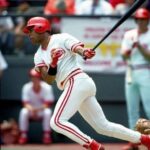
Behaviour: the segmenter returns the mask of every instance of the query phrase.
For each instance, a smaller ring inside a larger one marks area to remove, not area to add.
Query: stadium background
[[[22,106],[21,101],[21,89],[23,84],[27,82],[29,78],[27,74],[29,69],[34,66],[33,61],[33,55],[27,55],[22,57],[18,57],[13,55],[6,54],[5,57],[8,64],[8,69],[4,73],[0,82],[0,122],[1,122],[10,118],[13,118],[18,121],[19,112]],[[101,72],[102,73],[96,72],[89,72],[89,74],[94,80],[96,84],[97,88],[97,98],[99,102],[102,106],[104,112],[109,120],[115,122],[128,126],[127,119],[126,105],[125,101],[124,90],[124,73],[117,74]],[[85,122],[78,113],[70,120],[73,122],[82,130],[86,133],[92,136],[97,140],[107,143],[118,143],[123,142],[116,139],[103,136],[98,134],[88,125]],[[30,126],[29,139],[31,143],[40,143],[41,133],[42,132],[41,128],[41,124],[37,122],[32,122]],[[54,143],[73,143],[69,139],[53,131],[53,135]],[[57,88],[54,83],[54,91],[56,102],[61,92]],[[8,16],[10,16],[14,18],[19,16],[13,14]],[[145,115],[142,108],[141,114],[144,118]],[[30,1],[31,5],[33,6],[36,4],[32,1]],[[27,18],[31,15],[23,15],[23,17]],[[41,2],[37,4],[40,6],[45,3]],[[61,15],[60,17],[62,18],[65,16]],[[106,17],[104,16],[97,16],[100,17]],[[79,16],[82,18],[85,16]],[[15,3],[12,4],[15,6]],[[90,18],[90,16],[87,17]],[[73,18],[76,19],[76,17]],[[5,16],[0,16],[3,17]]]

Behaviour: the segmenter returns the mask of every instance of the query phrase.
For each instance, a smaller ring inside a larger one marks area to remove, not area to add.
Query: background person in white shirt
[[[31,79],[31,81],[25,84],[22,89],[22,100],[24,107],[21,109],[19,119],[19,126],[21,133],[21,137],[20,135],[19,142],[20,144],[24,144],[28,142],[27,134],[29,127],[29,123],[30,119],[32,119],[36,121],[38,121],[42,119],[43,129],[43,142],[44,144],[48,144],[52,142],[51,135],[51,129],[49,124],[52,113],[52,111],[51,107],[54,101],[54,96],[52,87],[46,83],[42,81],[41,80],[41,75],[33,69],[31,69],[29,74]]]
[[[139,8],[134,15],[137,26],[135,29],[130,30],[125,33],[122,43],[121,53],[123,57],[127,63],[127,68],[125,82],[125,93],[126,97],[127,107],[129,126],[132,129],[134,129],[136,121],[141,117],[140,112],[140,99],[148,119],[150,119],[150,34],[149,23],[150,15],[149,11],[144,8]],[[138,146],[130,143],[129,142],[129,146],[126,147],[126,150],[137,147]]]

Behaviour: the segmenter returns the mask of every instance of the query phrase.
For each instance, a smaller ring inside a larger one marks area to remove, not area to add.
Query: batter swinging
[[[42,17],[33,17],[28,21],[24,31],[29,37],[33,43],[40,44],[40,46],[35,55],[34,59],[35,65],[35,69],[40,72],[43,78],[47,83],[52,84],[55,79],[59,89],[64,90],[58,101],[55,108],[50,124],[55,131],[65,135],[74,141],[80,144],[87,149],[94,150],[104,150],[103,145],[99,143],[94,140],[89,136],[83,133],[83,132],[68,120],[78,111],[85,120],[100,134],[106,135],[135,143],[142,143],[150,149],[150,136],[145,135],[141,135],[141,133],[128,129],[121,125],[113,123],[108,121],[105,116],[101,107],[97,101],[96,96],[96,88],[95,84],[91,78],[85,73],[82,70],[79,66],[76,58],[78,54],[87,59],[91,59],[95,55],[95,51],[88,48],[84,48],[84,44],[77,40],[77,39],[66,33],[50,35],[50,24],[48,20]]]

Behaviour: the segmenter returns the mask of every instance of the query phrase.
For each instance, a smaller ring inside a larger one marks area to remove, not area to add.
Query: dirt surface
[[[25,145],[15,145],[1,146],[1,150],[85,150],[84,148],[77,144],[56,144],[46,145],[38,144],[40,145],[36,144],[29,144]],[[105,148],[105,150],[122,150],[123,146],[125,146],[125,144],[104,144]],[[147,150],[143,147],[141,147],[140,150]]]

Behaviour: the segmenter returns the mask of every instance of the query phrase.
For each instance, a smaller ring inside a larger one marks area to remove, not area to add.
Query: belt
[[[83,71],[79,68],[77,69],[76,69],[69,74],[65,79],[65,80],[61,82],[61,85],[64,86],[69,79],[77,75],[78,74],[83,73]]]
[[[130,66],[132,70],[145,69],[150,69],[150,64],[139,64],[137,65],[130,65]]]

